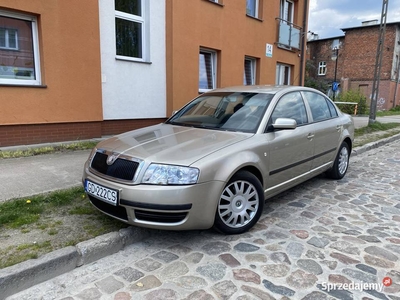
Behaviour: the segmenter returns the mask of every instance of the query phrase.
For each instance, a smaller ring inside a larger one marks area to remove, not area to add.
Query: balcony
[[[278,43],[277,41],[278,47],[279,47],[290,50],[295,49],[300,49],[301,41],[301,30],[302,28],[281,18],[276,18],[277,21],[278,19]]]

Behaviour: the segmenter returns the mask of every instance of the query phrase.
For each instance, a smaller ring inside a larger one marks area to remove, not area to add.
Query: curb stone
[[[151,236],[154,230],[151,231],[144,228],[136,227],[128,227],[115,232],[105,234],[84,242],[78,243],[75,247],[71,246],[54,251],[43,256],[37,259],[32,259],[0,270],[0,300],[55,277],[70,271],[81,266],[95,261],[117,252],[123,249],[127,246],[141,241]],[[400,139],[400,134],[364,145],[353,149],[351,156],[356,156],[389,143]]]
[[[374,142],[369,143],[359,147],[354,148],[351,154],[351,156],[356,156],[370,150],[377,148],[386,144],[400,139],[400,134],[398,134],[387,138]]]
[[[85,264],[88,264],[102,258],[117,252],[123,249],[128,245],[139,242],[151,236],[152,231],[143,228],[135,227],[128,227],[115,232],[108,233],[86,241],[79,243],[75,246],[70,246],[48,253],[37,259],[31,259],[9,267],[0,270],[0,300],[38,284],[70,271]]]
[[[0,299],[4,299],[6,297],[23,290],[72,270],[76,267],[79,255],[75,247],[69,246],[44,255],[37,259],[31,259],[9,267],[0,270]]]

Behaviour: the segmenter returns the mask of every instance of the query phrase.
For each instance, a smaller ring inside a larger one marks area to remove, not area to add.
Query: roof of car
[[[275,94],[282,91],[289,91],[302,89],[303,90],[311,90],[311,89],[299,86],[292,86],[272,85],[246,85],[242,86],[236,86],[221,88],[215,89],[209,92],[245,92],[264,93],[268,93]]]

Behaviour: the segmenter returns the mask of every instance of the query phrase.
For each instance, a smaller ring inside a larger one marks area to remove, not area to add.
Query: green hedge
[[[357,115],[364,115],[369,113],[369,108],[367,104],[367,99],[360,91],[356,91],[350,90],[346,92],[339,95],[336,99],[337,102],[353,102],[358,103],[357,111]],[[343,113],[354,114],[354,105],[337,104],[337,105]]]

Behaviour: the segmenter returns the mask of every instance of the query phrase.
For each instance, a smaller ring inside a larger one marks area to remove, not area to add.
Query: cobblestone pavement
[[[213,231],[169,232],[155,231],[153,235],[144,241],[127,247],[122,251],[77,269],[12,296],[7,299],[113,299],[117,300],[134,299],[317,299],[400,299],[400,141],[364,153],[352,158],[349,172],[342,181],[333,181],[320,176],[270,200],[259,223],[248,233],[235,236],[224,236]],[[383,286],[384,281],[392,285]],[[374,287],[371,283],[380,285]]]

